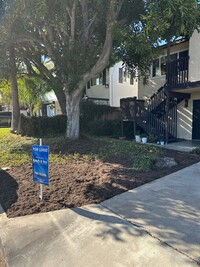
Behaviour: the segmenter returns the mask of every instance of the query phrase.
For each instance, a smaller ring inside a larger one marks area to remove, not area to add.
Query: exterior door
[[[200,100],[193,100],[193,122],[192,135],[192,139],[199,139],[200,141]]]
[[[47,115],[48,117],[52,117],[55,116],[55,106],[52,104],[48,105],[47,106]]]

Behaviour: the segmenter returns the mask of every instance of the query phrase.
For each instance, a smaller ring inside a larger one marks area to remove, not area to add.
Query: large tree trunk
[[[18,92],[17,75],[17,71],[15,57],[15,50],[14,46],[10,46],[10,77],[11,81],[12,99],[12,119],[11,128],[11,132],[17,132],[18,130],[20,118],[20,112],[19,101]]]
[[[56,96],[61,109],[62,114],[64,114],[65,116],[66,112],[66,99],[65,94],[63,90],[64,89],[59,89],[61,90],[54,90]]]
[[[81,98],[80,94],[77,93],[77,91],[73,92],[74,93],[65,92],[66,98],[66,103],[67,121],[67,126],[66,137],[69,139],[75,139],[79,138],[80,126],[80,104]]]

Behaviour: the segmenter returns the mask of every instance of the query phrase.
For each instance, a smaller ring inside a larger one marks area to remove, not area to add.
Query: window
[[[158,77],[166,74],[166,68],[167,60],[167,56],[163,56],[158,59],[154,60],[152,66],[152,77]],[[170,55],[170,60],[173,61],[177,60],[178,59],[183,58],[185,59],[188,55],[188,50],[184,51],[176,53]],[[184,68],[188,68],[187,64],[186,63],[183,67],[179,66],[183,69]]]
[[[127,82],[127,72],[128,71],[124,70],[123,75],[123,81],[126,82]]]
[[[123,83],[123,68],[119,68],[119,83]]]
[[[170,55],[170,60],[173,61],[178,59],[178,53],[177,53]],[[180,53],[179,54],[180,56]]]
[[[184,51],[183,51],[179,53],[179,58],[184,58],[188,57],[188,50]]]
[[[98,77],[96,79],[96,85],[102,85],[103,83],[103,75],[101,72]]]
[[[161,57],[161,75],[165,75],[166,73],[166,67],[167,57]]]
[[[87,89],[90,89],[91,85],[91,81],[90,80],[87,84]]]
[[[180,71],[184,71],[188,70],[188,51],[182,51],[184,52],[180,52],[179,55],[180,62],[179,65],[179,69]]]
[[[103,75],[102,79],[103,85],[106,85],[106,67],[103,71]]]
[[[105,70],[101,73],[100,73],[98,77],[91,80],[87,83],[87,89],[91,88],[91,86],[100,85],[106,85],[106,69],[103,69]]]
[[[160,67],[159,60],[160,59],[157,59],[153,61],[152,73],[152,77],[155,77],[160,76],[160,72],[159,65]]]
[[[134,79],[132,75],[130,78],[130,85],[133,85],[134,83]]]
[[[119,83],[127,82],[127,80],[130,76],[130,75],[127,69],[121,68],[119,68]]]
[[[91,86],[95,86],[96,84],[96,78],[95,78],[91,80]]]

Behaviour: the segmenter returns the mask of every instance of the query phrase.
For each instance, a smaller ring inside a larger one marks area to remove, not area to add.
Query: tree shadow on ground
[[[189,193],[191,191],[191,197],[189,194],[183,195],[179,186],[171,181],[170,185],[162,186],[158,187],[159,183],[160,182],[156,181],[151,184],[147,184],[132,191],[127,192],[102,203],[103,206],[124,217],[129,221],[142,229],[146,230],[151,234],[176,249],[184,253],[195,260],[200,265],[199,247],[200,241],[200,230],[200,224],[199,220],[200,216],[199,203],[198,205],[200,199],[198,194],[199,184],[195,185],[187,185]]]
[[[16,202],[18,198],[17,192],[18,186],[18,184],[14,178],[9,174],[5,171],[0,169],[0,203],[2,206],[5,212],[12,206],[12,204]]]
[[[133,225],[125,220],[116,215],[112,213],[107,209],[99,205],[98,206],[94,205],[92,208],[88,209],[87,210],[87,206],[82,208],[76,208],[72,209],[74,212],[81,216],[90,220],[91,220],[98,225],[98,231],[94,233],[98,237],[105,239],[111,238],[117,241],[124,243],[127,241],[127,236],[125,235],[137,237],[136,236],[140,237],[146,235],[145,231],[137,227],[133,227]]]
[[[160,246],[164,246],[168,245],[184,254],[188,257],[188,262],[192,259],[198,264],[200,264],[199,250],[200,236],[196,233],[199,233],[200,229],[199,217],[200,213],[197,205],[193,205],[193,202],[183,198],[178,194],[173,197],[169,192],[165,193],[165,195],[161,189],[161,192],[157,192],[153,198],[148,200],[148,196],[136,191],[132,193],[128,192],[102,203],[101,205],[97,206],[93,209],[85,207],[72,209],[74,212],[84,217],[94,221],[99,225],[96,235],[102,239],[106,239],[111,238],[117,241],[125,243],[128,242],[126,235],[127,234],[133,237],[139,237],[146,236],[147,232],[153,237],[160,241]]]

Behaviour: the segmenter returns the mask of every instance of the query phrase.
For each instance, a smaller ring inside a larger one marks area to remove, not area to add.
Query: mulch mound
[[[170,168],[162,169],[155,169],[149,172],[144,172],[136,171],[126,165],[123,159],[112,159],[112,162],[102,162],[98,160],[85,161],[81,160],[72,160],[66,164],[51,164],[50,169],[50,186],[44,186],[44,201],[39,201],[39,185],[33,183],[32,172],[32,168],[31,164],[25,165],[18,167],[13,167],[8,171],[0,170],[0,202],[8,217],[13,217],[36,213],[51,211],[66,208],[79,207],[86,204],[97,203],[134,188],[181,169],[199,161],[200,156],[170,150],[166,150],[163,156],[174,157],[178,165]]]

